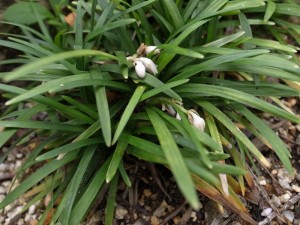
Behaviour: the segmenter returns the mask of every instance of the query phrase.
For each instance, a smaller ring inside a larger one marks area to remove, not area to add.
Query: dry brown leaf
[[[217,190],[217,189],[206,182],[199,177],[193,174],[192,176],[196,186],[197,190],[199,191],[211,199],[221,204],[229,209],[241,217],[242,219],[250,224],[257,225],[257,221],[256,223],[251,217],[244,205],[243,205],[235,194],[232,193],[230,196],[226,197]]]

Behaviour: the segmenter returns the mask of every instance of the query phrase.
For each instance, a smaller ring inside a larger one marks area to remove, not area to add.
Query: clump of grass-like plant
[[[20,184],[7,195],[0,205],[1,210],[31,189],[42,190],[24,206],[24,210],[53,191],[53,202],[62,198],[51,220],[65,224],[78,224],[83,221],[99,192],[108,182],[110,195],[115,196],[118,183],[121,179],[130,187],[130,182],[123,157],[128,154],[143,160],[164,165],[170,169],[184,197],[195,210],[200,206],[196,189],[239,215],[246,221],[255,224],[244,205],[239,200],[238,195],[246,195],[246,189],[253,188],[247,164],[257,161],[264,168],[270,168],[268,160],[243,132],[240,128],[246,129],[273,150],[289,172],[294,173],[289,159],[290,154],[283,142],[260,117],[258,112],[265,112],[299,124],[300,119],[283,108],[270,103],[270,99],[275,102],[282,97],[299,96],[300,80],[299,58],[295,55],[298,49],[294,44],[299,44],[299,25],[291,23],[290,16],[299,16],[300,7],[296,2],[280,3],[270,0],[240,0],[236,1],[220,0],[166,0],[130,1],[80,0],[68,6],[67,1],[50,0],[48,9],[34,2],[17,3],[6,11],[4,24],[19,28],[20,34],[4,34],[8,40],[0,40],[0,46],[19,50],[21,54],[17,58],[2,60],[0,64],[15,64],[15,71],[2,73],[0,88],[3,97],[7,99],[0,121],[0,127],[5,127],[0,136],[0,146],[5,145],[18,129],[26,128],[28,132],[12,143],[9,149],[39,140],[37,146],[28,156],[17,174]],[[109,197],[107,201],[105,224],[111,224],[114,211],[114,197]],[[76,15],[73,26],[66,24],[62,12],[68,10]],[[29,11],[29,21],[22,21],[17,13],[20,9]],[[23,180],[24,171],[38,163],[39,168]],[[46,112],[46,118],[42,121],[31,119],[42,112]],[[50,204],[41,217],[39,224],[43,223],[52,205]],[[276,78],[277,82],[271,82],[269,77]],[[2,162],[9,152],[1,158]],[[33,133],[37,138],[31,139]]]

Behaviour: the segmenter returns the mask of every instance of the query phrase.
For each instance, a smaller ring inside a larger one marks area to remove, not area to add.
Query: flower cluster
[[[138,49],[136,54],[132,56],[127,57],[127,60],[132,63],[135,67],[135,70],[137,74],[140,78],[144,78],[146,74],[146,71],[154,75],[155,75],[158,73],[157,68],[154,62],[150,59],[146,57],[149,53],[158,54],[160,53],[160,50],[156,47],[158,46],[148,46],[142,43],[140,47]]]
[[[187,114],[190,124],[202,131],[204,131],[206,125],[204,119],[193,109],[188,110],[184,109],[182,102],[176,102],[176,103],[182,110],[184,112]],[[168,105],[162,104],[162,110],[167,112],[170,115],[174,117],[179,120],[181,120],[181,118],[177,111],[171,106],[172,105],[166,104]]]

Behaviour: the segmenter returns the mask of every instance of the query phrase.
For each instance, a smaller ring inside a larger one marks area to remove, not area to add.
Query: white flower
[[[157,48],[157,46],[147,46],[145,49],[145,54],[150,54],[148,53],[153,52],[156,56],[156,54],[160,54],[160,49]]]
[[[205,126],[205,122],[203,118],[199,116],[199,114],[194,110],[189,110],[188,113],[188,118],[190,123],[195,127],[201,130],[202,131],[204,131]]]
[[[152,74],[155,75],[158,73],[155,63],[150,59],[145,57],[142,57],[138,58],[134,61],[137,62],[142,62],[146,69],[146,71],[147,71]]]
[[[135,64],[135,70],[137,74],[140,78],[144,78],[146,74],[146,68],[142,62],[141,61],[137,61],[137,59],[134,64]]]

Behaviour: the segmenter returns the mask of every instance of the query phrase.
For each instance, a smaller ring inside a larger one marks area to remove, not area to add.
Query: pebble
[[[288,211],[284,211],[282,214],[291,224],[293,222],[295,215],[294,217],[294,212],[287,210]]]
[[[23,218],[20,218],[17,223],[17,225],[24,225],[25,223]]]
[[[281,208],[281,202],[279,198],[275,195],[272,195],[272,199],[271,200],[275,206],[279,208],[280,206]]]
[[[16,156],[17,159],[19,159],[23,158],[23,154],[19,153],[17,153]]]
[[[32,219],[31,215],[27,214],[26,214],[24,219],[26,223],[27,221],[27,223]]]
[[[28,214],[32,215],[32,213],[33,215],[36,209],[36,206],[34,205],[32,205],[29,207]]]
[[[0,194],[6,194],[8,192],[6,191],[7,189],[1,186],[0,187]]]
[[[277,175],[278,181],[281,187],[285,189],[291,190],[291,188],[290,183],[294,180],[295,176],[290,176],[290,175],[286,169],[285,168],[281,168],[280,170],[279,168]]]
[[[12,219],[22,210],[23,206],[17,206],[17,207],[13,209],[9,212],[7,214],[8,219]]]
[[[116,207],[115,218],[118,219],[124,219],[125,215],[129,214],[128,213],[128,211],[123,207],[119,205]]]
[[[272,213],[272,208],[267,208],[263,210],[261,214],[261,216],[267,217],[268,216]]]
[[[290,195],[286,193],[287,194],[284,194],[280,196],[279,197],[279,198],[282,204],[283,202],[283,204],[289,201],[290,197]]]
[[[3,163],[1,164],[0,165],[0,172],[3,172],[8,170],[9,168],[8,164]]]
[[[5,195],[4,194],[0,194],[0,202],[2,202],[5,197]]]
[[[297,126],[296,124],[296,128],[300,133],[300,124],[298,124]]]
[[[264,186],[264,185],[268,184],[267,183],[265,179],[262,180],[261,181],[260,179],[259,184]]]
[[[191,216],[189,217],[191,217],[193,222],[195,222],[197,219],[197,215],[195,211],[192,211]]]
[[[300,174],[297,174],[296,176],[296,180],[300,182]]]
[[[296,185],[292,185],[292,189],[296,192],[300,193],[300,187]]]
[[[158,217],[154,216],[151,216],[150,222],[151,220],[151,225],[159,225],[160,223],[160,219],[159,221]]]

